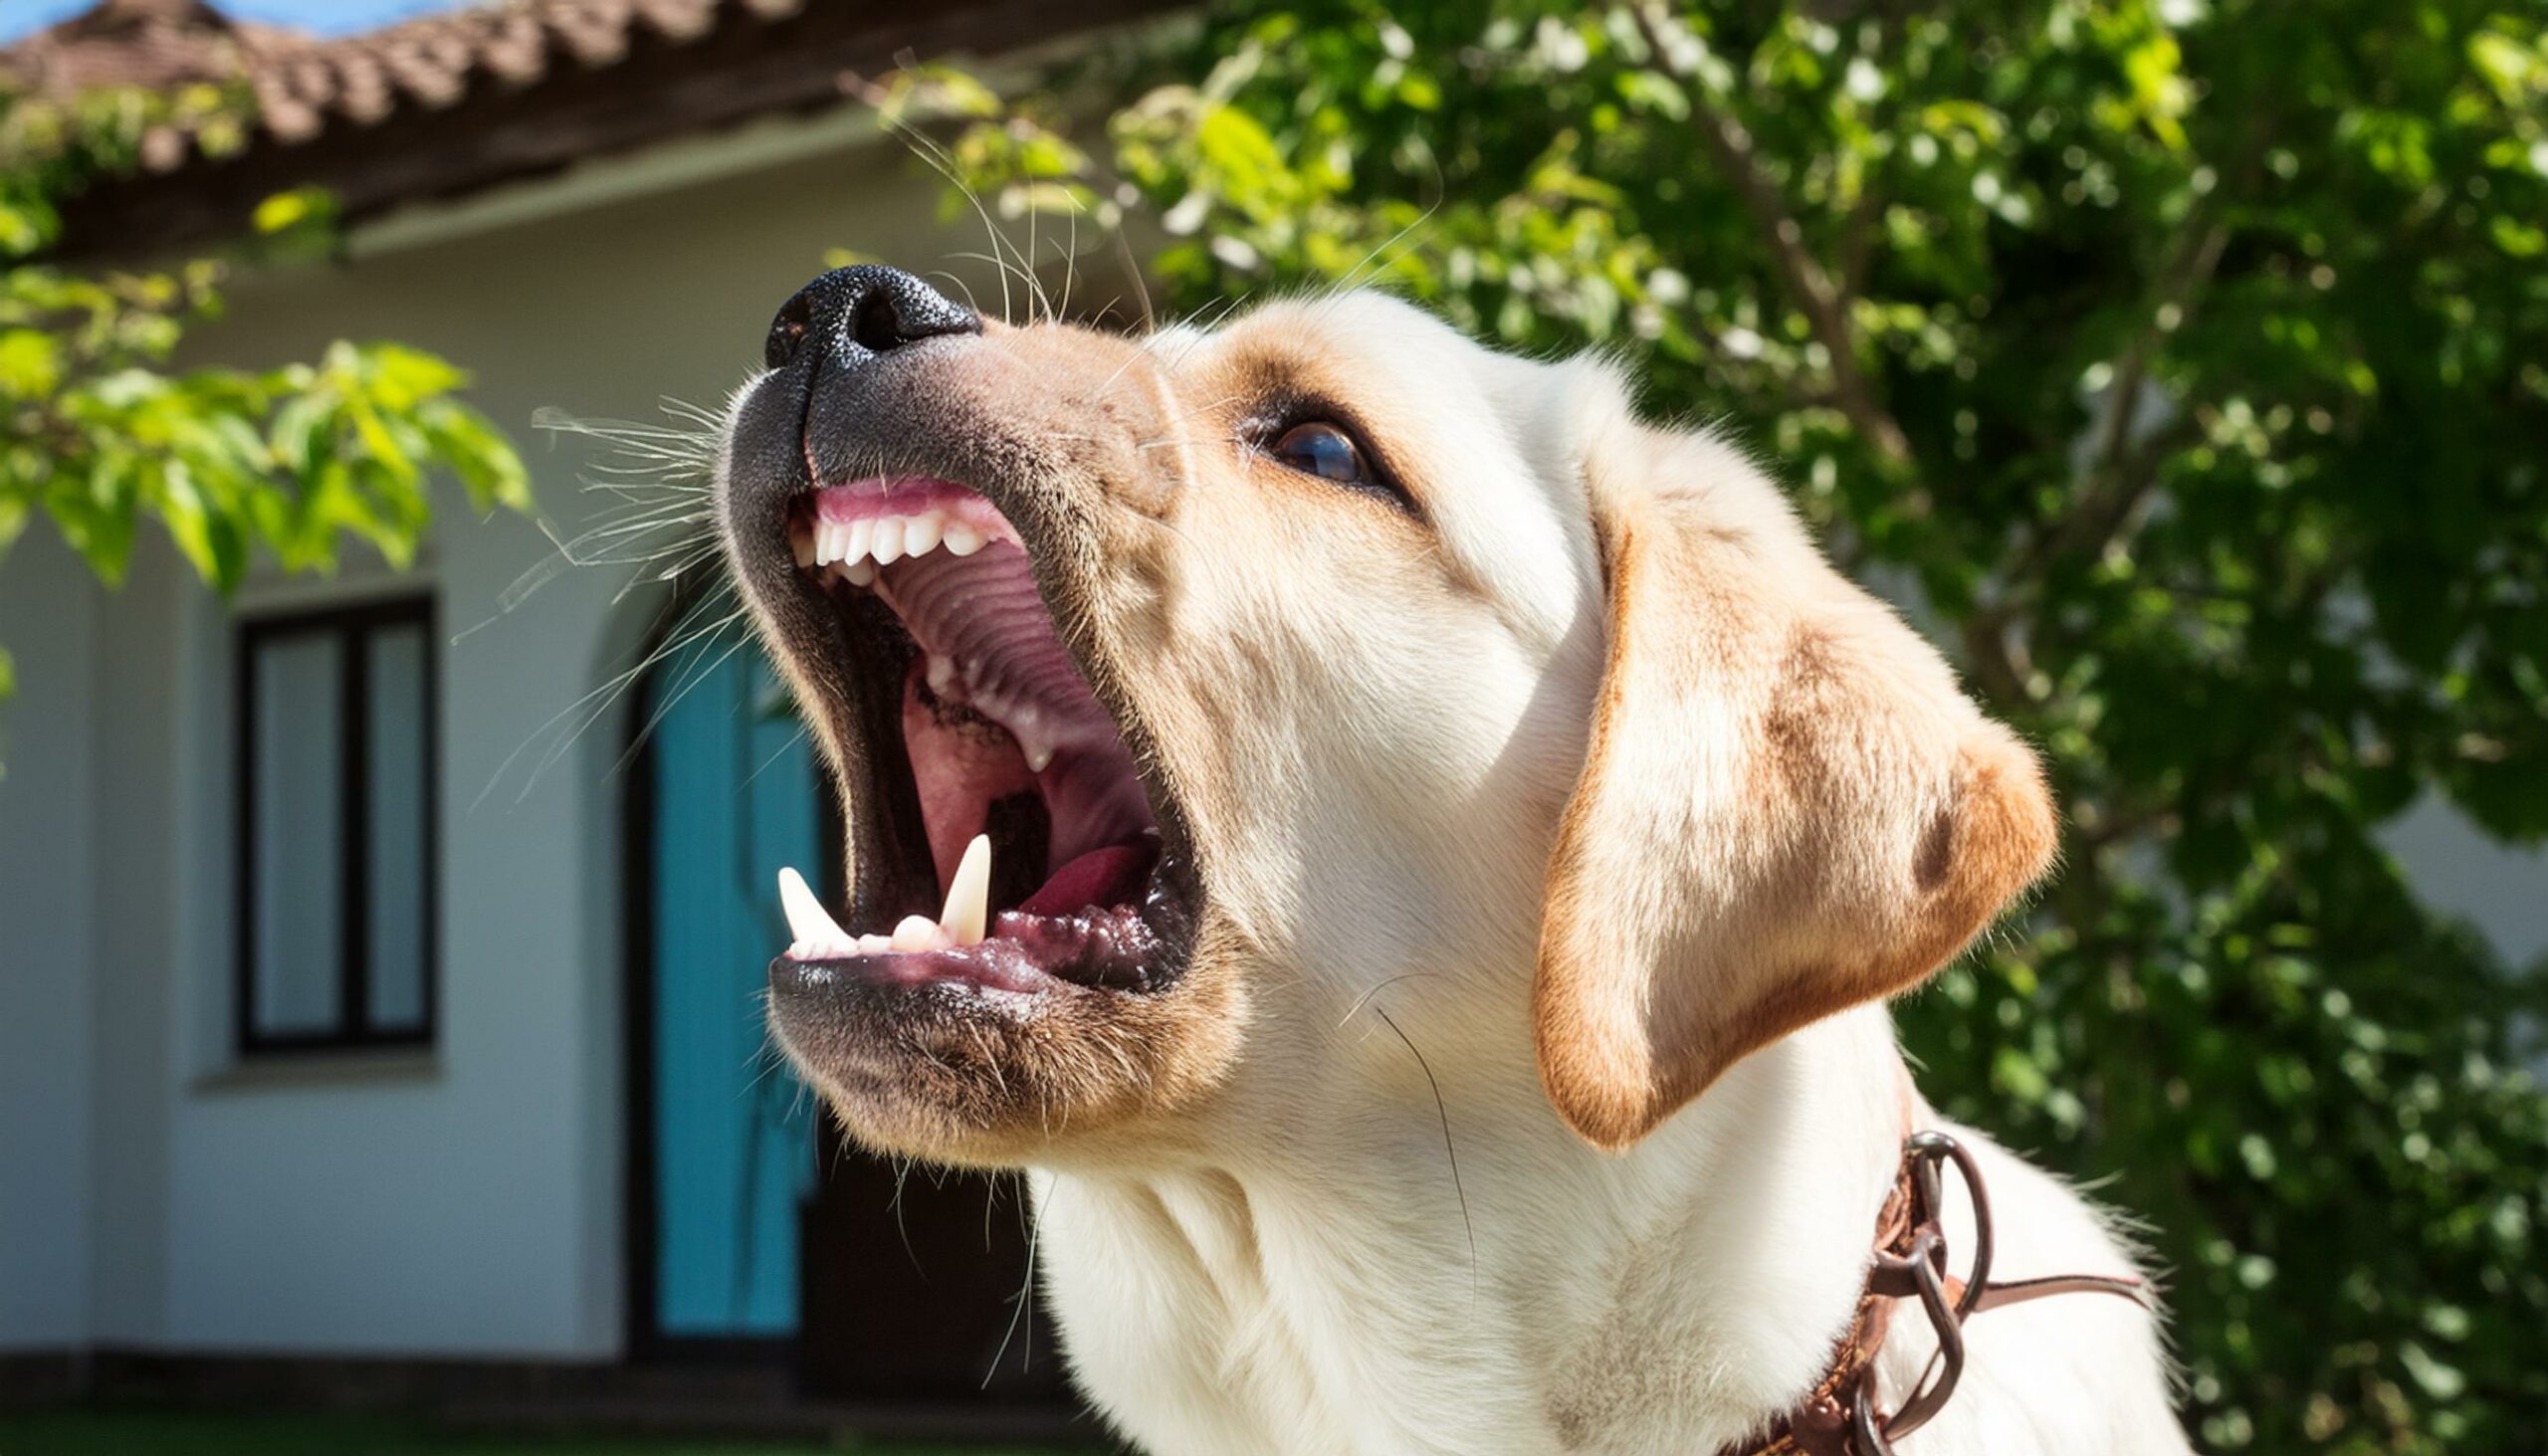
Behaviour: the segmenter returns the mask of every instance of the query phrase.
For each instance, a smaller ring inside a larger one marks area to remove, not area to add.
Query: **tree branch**
[[[1869,182],[1863,189],[1856,204],[1843,220],[1840,248],[1840,289],[1845,297],[1854,297],[1862,291],[1875,237],[1887,204],[1884,189]]]
[[[2104,468],[2118,464],[2128,440],[2131,422],[2151,361],[2168,334],[2181,325],[2194,292],[2211,279],[2228,241],[2228,228],[2217,222],[2204,223],[2200,208],[2186,220],[2172,258],[2157,278],[2144,321],[2113,367],[2104,414],[2096,435],[2093,458]]]
[[[2155,489],[2165,460],[2177,449],[2202,437],[2202,425],[2194,407],[2188,404],[2170,423],[2136,444],[2126,443],[2092,475],[2087,489],[2058,521],[2048,526],[2020,558],[2012,583],[2030,584],[2055,561],[2074,554],[2100,553],[2125,536],[2127,527]]]
[[[1675,62],[1676,50],[1665,42],[1650,4],[1636,3],[1627,9],[1659,66],[1690,85],[1697,133],[1759,229],[1789,294],[1805,317],[1811,335],[1828,354],[1834,405],[1887,461],[1902,468],[1915,463],[1906,434],[1881,401],[1857,359],[1857,331],[1850,316],[1847,296],[1805,246],[1803,230],[1760,158],[1752,135],[1737,119],[1714,105],[1694,68]]]
[[[2035,699],[2027,684],[2027,668],[2019,663],[2008,633],[2006,616],[1986,608],[1967,617],[1961,625],[1964,672],[1989,705],[2007,715],[2031,707]]]
[[[1977,615],[1987,623],[2003,623],[2040,590],[2042,574],[2056,561],[2075,555],[2100,553],[2120,538],[2156,486],[2166,456],[2200,430],[2192,404],[2181,404],[2176,419],[2141,442],[2132,440],[2131,424],[2152,363],[2168,335],[2183,324],[2198,292],[2214,275],[2229,238],[2229,229],[2199,208],[2188,215],[2153,286],[2141,325],[2114,363],[2102,412],[2093,431],[2085,488],[2056,520],[2045,522],[2017,554],[2000,599]]]

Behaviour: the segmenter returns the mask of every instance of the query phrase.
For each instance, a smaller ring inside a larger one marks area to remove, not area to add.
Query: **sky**
[[[235,18],[296,26],[319,34],[332,35],[360,31],[425,12],[452,8],[458,0],[212,0],[216,7]],[[89,8],[95,0],[0,0],[0,44]]]

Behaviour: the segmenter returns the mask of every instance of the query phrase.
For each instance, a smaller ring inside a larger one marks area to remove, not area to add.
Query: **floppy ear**
[[[1538,1064],[1555,1108],[1590,1143],[1614,1149],[1634,1143],[1751,1052],[1815,1020],[1915,986],[1950,958],[2047,866],[2056,839],[2050,803],[2031,752],[1963,697],[1942,657],[1893,613],[1826,563],[1774,488],[1733,451],[1706,437],[1672,437],[1621,422],[1593,450],[1588,470],[1607,594],[1608,649],[1585,765],[1565,813],[1552,862],[1534,992]]]

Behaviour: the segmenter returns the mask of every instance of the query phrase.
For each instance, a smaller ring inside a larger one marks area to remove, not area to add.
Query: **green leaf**
[[[52,335],[37,329],[23,327],[0,330],[0,396],[22,399],[36,399],[51,394],[59,385],[61,369],[61,345]]]

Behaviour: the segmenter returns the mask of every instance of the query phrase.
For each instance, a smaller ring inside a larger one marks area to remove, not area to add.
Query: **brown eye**
[[[1288,468],[1346,485],[1371,485],[1362,455],[1352,438],[1336,425],[1314,421],[1292,427],[1273,444],[1269,452],[1275,460]]]

